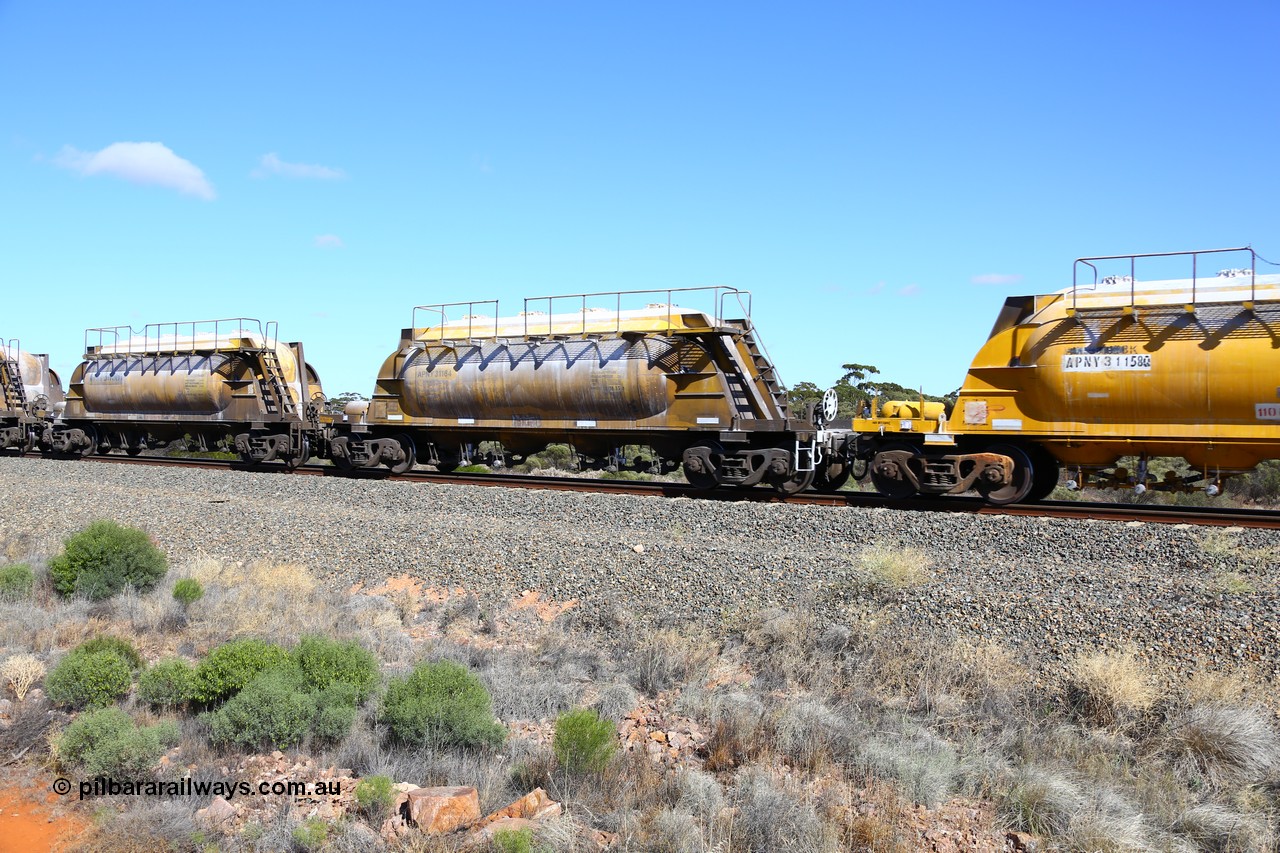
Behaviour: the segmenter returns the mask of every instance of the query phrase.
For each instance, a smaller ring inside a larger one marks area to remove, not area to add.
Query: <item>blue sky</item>
[[[1280,261],[1280,70],[1274,55],[1280,3],[563,3],[52,3],[0,0],[0,278],[6,285],[0,332],[52,357],[66,375],[81,356],[85,327],[244,315],[279,320],[283,338],[303,340],[330,393],[369,390],[416,304],[497,297],[511,314],[524,296],[604,290],[722,285],[753,291],[756,324],[787,382],[833,383],[845,361],[877,364],[888,379],[940,394],[958,386],[1005,296],[1068,286],[1074,257],[1253,244],[1263,256]]]

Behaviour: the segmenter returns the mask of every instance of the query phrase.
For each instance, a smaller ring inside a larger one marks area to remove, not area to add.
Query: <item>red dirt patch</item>
[[[565,602],[557,602],[544,598],[540,592],[527,590],[511,603],[511,609],[517,611],[533,608],[539,619],[549,623],[578,604],[577,599],[571,599]]]
[[[62,799],[37,782],[35,789],[0,788],[0,853],[41,853],[63,849],[70,842],[83,833],[87,825],[77,817],[55,811],[54,806]]]

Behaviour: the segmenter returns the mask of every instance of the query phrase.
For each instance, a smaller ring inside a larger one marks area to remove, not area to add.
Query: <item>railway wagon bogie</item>
[[[699,486],[768,484],[785,493],[807,488],[818,465],[839,443],[818,424],[791,416],[783,387],[750,319],[750,295],[725,287],[596,293],[526,299],[519,315],[502,317],[496,301],[419,306],[397,349],[383,363],[372,400],[357,423],[336,424],[330,451],[336,464],[346,467],[406,467],[409,459],[447,469],[469,459],[481,442],[499,442],[506,452],[525,457],[554,442],[569,442],[584,463],[616,468],[625,463],[622,447],[639,444],[653,448],[660,469],[682,464],[691,482]],[[709,307],[689,308],[674,303],[677,298],[711,303]],[[730,317],[726,311],[731,305],[741,310]]]
[[[855,447],[853,455],[864,462],[870,481],[880,494],[891,499],[906,499],[918,494],[937,495],[974,491],[993,504],[1002,505],[1046,496],[1058,482],[1057,461],[1037,445],[1017,439],[990,442],[970,440],[949,429],[943,403],[889,400],[878,406],[871,416],[854,419]]]
[[[65,410],[45,430],[45,445],[54,452],[73,456],[122,450],[134,456],[145,448],[188,438],[203,450],[219,445],[234,447],[245,463],[254,464],[278,460],[293,468],[310,458],[313,447],[322,443],[317,409],[324,396],[317,373],[305,360],[302,343],[280,343],[274,323],[245,318],[151,324],[138,331],[126,326],[87,330],[84,359],[71,376]]]

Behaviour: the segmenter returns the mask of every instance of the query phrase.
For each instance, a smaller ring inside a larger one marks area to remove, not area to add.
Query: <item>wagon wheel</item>
[[[1058,485],[1060,474],[1060,467],[1056,459],[1049,452],[1038,446],[1033,446],[1028,449],[1033,465],[1033,484],[1025,499],[1029,502],[1038,502],[1049,496]]]
[[[309,438],[306,436],[302,436],[298,452],[291,456],[285,459],[285,464],[286,470],[291,471],[295,470],[311,458],[311,451]]]
[[[876,490],[881,496],[891,499],[905,499],[914,496],[918,491],[908,478],[900,476],[892,476],[890,472],[880,470],[882,464],[900,464],[878,461],[881,454],[890,451],[907,451],[915,458],[921,455],[919,449],[907,443],[893,443],[884,447],[876,457],[872,459],[869,465],[871,481]]]
[[[849,461],[841,460],[827,463],[819,466],[815,473],[813,484],[814,490],[825,493],[834,493],[846,484],[852,474],[852,466]]]
[[[261,457],[255,456],[253,452],[252,445],[253,434],[250,432],[237,435],[236,440],[237,451],[242,465],[249,468],[255,468],[262,464],[265,460]],[[243,435],[246,443],[243,450],[240,449],[240,439]]]
[[[90,456],[100,452],[100,445],[95,429],[90,426],[86,426],[83,430],[88,439],[87,445],[74,451],[72,454],[83,458]]]
[[[715,488],[720,484],[721,476],[719,467],[723,448],[717,443],[706,439],[693,445],[689,449],[706,448],[711,464],[711,470],[691,470],[689,463],[684,465],[684,474],[688,482],[695,488],[701,490],[710,490]]]
[[[988,503],[1000,506],[1019,502],[1025,499],[1031,492],[1035,483],[1034,468],[1026,452],[1017,446],[1005,444],[995,444],[986,448],[985,452],[1008,456],[1013,462],[1014,466],[1010,484],[992,488],[984,485],[980,479],[976,486],[977,490]]]
[[[788,496],[803,492],[813,484],[815,476],[815,470],[795,472],[785,480],[775,480],[770,483],[778,493]]]
[[[398,434],[391,439],[398,443],[404,453],[404,460],[389,466],[391,473],[396,474],[402,474],[408,471],[414,466],[416,459],[415,446],[410,436],[406,434]]]
[[[334,467],[343,472],[349,472],[353,470],[355,466],[348,453],[349,442],[349,438],[345,436],[340,436],[333,439],[330,445],[330,450],[329,457]],[[340,452],[334,452],[335,450],[340,448]]]

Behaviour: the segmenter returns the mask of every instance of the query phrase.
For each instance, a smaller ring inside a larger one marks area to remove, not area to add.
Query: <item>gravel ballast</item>
[[[0,529],[11,556],[53,555],[67,536],[99,517],[143,528],[168,552],[173,564],[201,555],[229,561],[266,560],[303,564],[338,589],[409,573],[434,586],[463,587],[485,603],[500,603],[532,588],[555,600],[579,599],[583,619],[621,609],[643,623],[696,620],[710,623],[770,607],[812,607],[839,621],[854,601],[876,595],[898,621],[930,634],[1001,641],[1042,665],[1094,648],[1128,648],[1182,670],[1248,663],[1267,679],[1280,677],[1280,604],[1277,597],[1280,532],[1167,525],[694,500],[225,471],[9,458],[0,460],[0,487],[7,498]],[[867,545],[920,548],[931,557],[931,578],[900,592],[864,592],[855,557]]]

